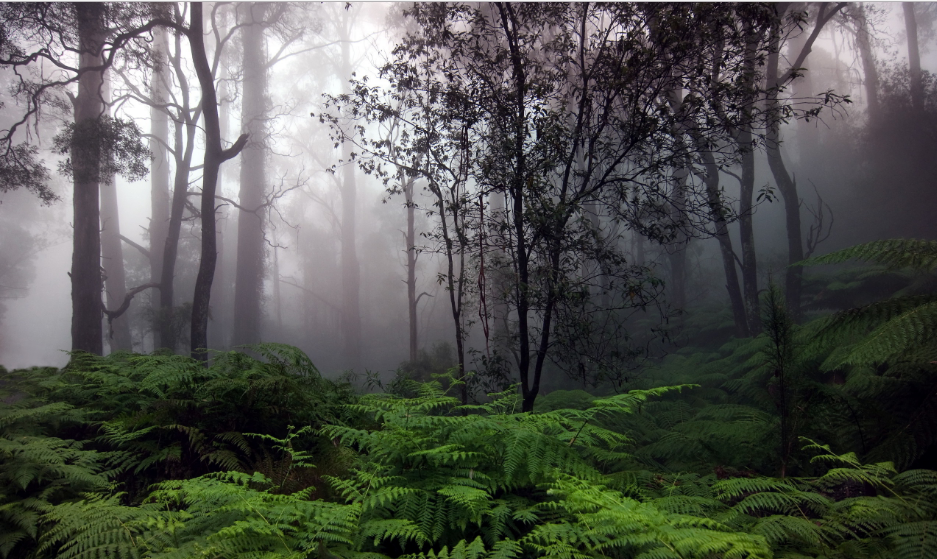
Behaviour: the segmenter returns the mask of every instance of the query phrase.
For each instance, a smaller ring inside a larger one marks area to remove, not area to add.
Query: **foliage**
[[[388,393],[352,397],[347,388],[324,381],[301,351],[271,343],[254,348],[261,359],[236,352],[216,354],[209,367],[178,356],[117,354],[104,358],[76,354],[67,370],[37,369],[3,373],[0,413],[0,554],[4,557],[263,557],[377,559],[382,557],[508,559],[550,556],[588,558],[830,557],[835,558],[930,556],[937,553],[937,474],[930,470],[899,471],[889,462],[863,462],[854,451],[839,452],[805,438],[790,478],[765,477],[779,462],[777,399],[771,391],[778,346],[770,332],[751,340],[738,340],[708,354],[670,356],[661,370],[699,380],[699,385],[655,386],[652,375],[640,379],[648,387],[608,397],[559,390],[541,400],[536,413],[521,413],[517,388],[494,394],[483,404],[464,406],[448,392],[460,390],[458,379],[410,384],[411,397]],[[791,330],[793,356],[812,364],[798,341],[807,329]],[[821,398],[809,405],[825,421],[827,401]]]
[[[934,378],[934,363],[937,358],[937,301],[933,294],[934,270],[937,265],[937,243],[932,241],[894,239],[870,242],[805,261],[803,265],[834,264],[856,258],[883,266],[885,271],[911,270],[914,274],[908,286],[888,298],[836,313],[815,323],[811,352],[826,356],[819,365],[819,370],[843,377],[845,398],[853,410],[851,421],[859,432],[859,445],[864,455],[874,459],[891,459],[903,467],[922,456],[937,440],[936,406],[937,382]]]
[[[69,156],[59,164],[59,172],[66,176],[74,176],[78,182],[111,182],[118,173],[131,181],[142,180],[148,173],[147,163],[152,156],[143,142],[142,133],[134,121],[106,116],[78,123],[69,123],[52,141],[56,153]],[[98,165],[82,165],[76,168],[72,165],[73,160],[80,161],[95,157],[101,158]],[[85,176],[92,168],[98,174]]]

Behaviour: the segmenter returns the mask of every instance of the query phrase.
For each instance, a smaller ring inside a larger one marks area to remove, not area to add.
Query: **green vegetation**
[[[533,413],[523,413],[516,388],[462,405],[460,380],[450,377],[424,382],[401,377],[383,393],[357,395],[350,385],[326,380],[300,350],[272,343],[255,347],[256,357],[236,352],[214,354],[209,367],[185,356],[114,354],[105,358],[75,353],[68,368],[1,371],[0,390],[0,554],[4,557],[233,557],[466,559],[583,558],[937,557],[937,473],[930,467],[937,433],[933,296],[924,294],[937,259],[937,243],[891,241],[866,244],[805,263],[818,264],[861,258],[885,265],[885,271],[918,270],[895,296],[795,326],[774,288],[765,295],[763,335],[732,341],[715,350],[685,349],[663,360],[626,393],[598,396],[582,391],[556,391],[539,399]]]

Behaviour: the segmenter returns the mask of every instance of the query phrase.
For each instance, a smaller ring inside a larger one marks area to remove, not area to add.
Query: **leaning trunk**
[[[102,281],[100,260],[99,203],[100,154],[85,146],[80,157],[73,156],[74,206],[73,222],[74,230],[71,272],[72,321],[71,330],[73,351],[84,351],[100,355],[103,351],[102,326]],[[90,67],[103,66],[102,49],[106,35],[105,6],[101,3],[79,3],[75,5],[77,18],[80,54],[79,63],[81,74],[78,81],[78,95],[74,103],[74,111],[77,141],[79,131],[104,114],[104,104],[102,96],[103,72],[84,70]]]
[[[232,147],[226,150],[222,149],[217,100],[214,87],[214,80],[205,50],[201,3],[192,3],[191,27],[188,33],[193,63],[198,77],[202,97],[201,106],[203,112],[206,138],[200,211],[202,228],[200,262],[194,290],[190,331],[190,350],[193,358],[207,362],[207,341],[210,298],[217,258],[216,245],[216,223],[215,196],[218,176],[221,164],[239,153],[248,139],[247,135],[242,135]]]
[[[802,267],[792,265],[804,259],[800,211],[800,201],[795,182],[790,175],[782,158],[780,147],[780,104],[778,98],[778,75],[780,36],[780,30],[776,24],[772,31],[772,41],[767,62],[766,75],[768,90],[766,98],[766,109],[769,119],[766,136],[768,163],[784,202],[788,247],[788,265],[785,278],[785,292],[787,307],[794,321],[799,320],[802,277]]]

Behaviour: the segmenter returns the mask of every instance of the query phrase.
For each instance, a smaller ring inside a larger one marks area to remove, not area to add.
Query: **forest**
[[[0,5],[0,558],[584,559],[937,558],[937,226],[937,3],[659,3],[61,2]]]

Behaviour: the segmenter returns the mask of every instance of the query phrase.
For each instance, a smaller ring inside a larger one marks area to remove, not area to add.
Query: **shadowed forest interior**
[[[272,557],[454,559],[576,558],[937,557],[937,140],[937,5],[930,3],[179,3],[0,3],[0,557]]]

